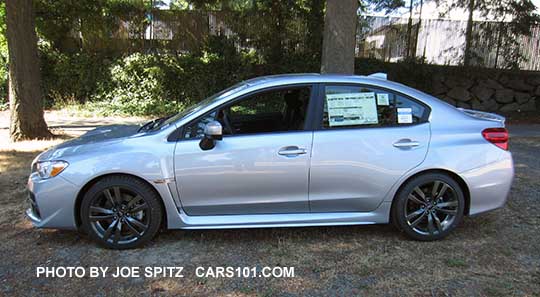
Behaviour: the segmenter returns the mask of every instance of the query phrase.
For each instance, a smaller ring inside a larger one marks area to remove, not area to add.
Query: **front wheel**
[[[412,179],[405,184],[399,192],[394,203],[392,211],[392,219],[396,226],[410,237],[417,240],[428,241],[440,239],[447,235],[462,221],[464,212],[465,202],[463,192],[458,183],[453,179],[447,175],[438,173],[432,173],[419,176]]]
[[[91,238],[103,246],[114,249],[124,249],[138,247],[153,238],[159,230],[163,212],[159,198],[155,191],[146,183],[136,178],[128,176],[111,176],[106,177],[94,184],[84,196],[81,205],[81,219],[83,228]]]

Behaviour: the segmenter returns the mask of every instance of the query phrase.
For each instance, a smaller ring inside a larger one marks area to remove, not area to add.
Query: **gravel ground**
[[[31,160],[44,147],[52,144],[47,142],[28,144],[31,149],[0,150],[0,294],[5,296],[82,295],[102,296],[114,294],[184,296],[325,296],[329,295],[408,296],[540,296],[540,138],[514,138],[511,143],[516,169],[516,176],[508,203],[504,208],[473,218],[466,218],[462,225],[443,241],[425,243],[411,241],[388,225],[367,226],[265,229],[165,231],[143,249],[116,251],[102,249],[77,232],[34,229],[23,216],[26,180]],[[111,269],[124,266],[148,267],[157,266],[184,266],[183,278],[158,277],[154,278],[51,278],[35,277],[38,266],[107,266]],[[194,271],[197,266],[232,266],[236,267],[295,266],[295,278],[197,278]],[[63,138],[74,136],[68,132]]]

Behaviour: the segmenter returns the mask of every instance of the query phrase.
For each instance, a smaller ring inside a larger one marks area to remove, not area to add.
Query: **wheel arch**
[[[162,224],[162,228],[167,228],[167,210],[164,205],[163,198],[155,187],[152,183],[136,175],[127,173],[107,173],[95,177],[88,181],[81,189],[77,195],[74,207],[74,211],[76,226],[79,230],[82,225],[81,216],[81,204],[84,196],[88,190],[100,180],[107,177],[114,176],[128,176],[139,180],[150,186],[151,189],[156,193],[159,198],[163,212]]]
[[[464,215],[469,215],[470,207],[470,191],[468,186],[464,179],[454,172],[446,169],[433,168],[435,169],[428,169],[417,172],[406,179],[401,184],[394,194],[392,201],[392,209],[393,209],[396,199],[395,199],[403,187],[412,179],[418,176],[426,174],[434,173],[438,173],[447,175],[453,179],[458,183],[462,190],[464,195],[465,204],[464,211]],[[390,220],[393,218],[390,216]]]

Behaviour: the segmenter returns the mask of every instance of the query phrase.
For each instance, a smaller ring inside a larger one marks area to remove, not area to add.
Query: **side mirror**
[[[203,150],[209,150],[214,148],[215,146],[215,141],[218,140],[222,140],[223,135],[222,134],[222,125],[217,121],[210,121],[212,122],[207,123],[205,127],[204,132],[205,136],[201,140],[199,144],[200,148]]]

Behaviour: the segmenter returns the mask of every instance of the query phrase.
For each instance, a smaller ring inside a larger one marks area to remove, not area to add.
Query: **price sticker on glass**
[[[330,94],[326,95],[329,121],[329,126],[348,126],[355,125],[378,124],[377,106],[374,92],[367,92],[365,93],[350,93]]]

